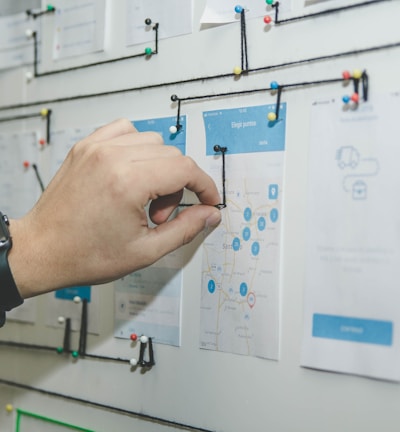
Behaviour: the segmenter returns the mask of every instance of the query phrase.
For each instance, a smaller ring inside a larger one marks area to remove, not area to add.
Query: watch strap
[[[20,294],[16,285],[8,263],[8,249],[0,250],[0,327],[4,325],[5,319],[5,312],[10,310],[22,304],[23,300]]]

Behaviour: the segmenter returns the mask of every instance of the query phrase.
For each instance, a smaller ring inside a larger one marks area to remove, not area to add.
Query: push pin
[[[266,0],[266,4],[270,5],[271,7],[274,3],[274,0]]]
[[[82,303],[81,302],[82,300],[80,296],[76,296],[73,298],[73,302],[76,304]]]
[[[33,79],[33,73],[31,71],[27,71],[25,74],[26,81],[29,82]]]
[[[153,52],[152,48],[148,47],[146,47],[144,51],[146,56],[149,56],[153,54]]]
[[[270,84],[271,91],[272,90],[277,90],[279,87],[279,85],[277,81],[272,81]]]
[[[134,342],[137,341],[138,337],[136,333],[132,333],[130,336],[130,340]]]
[[[268,25],[269,24],[273,21],[272,20],[271,16],[267,15],[263,18],[264,23]]]
[[[243,7],[240,5],[236,5],[234,9],[236,13],[241,14],[243,10]]]
[[[61,316],[59,316],[57,320],[58,323],[60,324],[64,324],[65,322],[65,317]]]
[[[233,69],[233,71],[234,75],[239,76],[243,73],[241,72],[243,72],[241,67],[239,66],[235,66]]]
[[[42,108],[40,112],[40,115],[44,118],[48,116],[49,114],[49,110],[45,108]]]
[[[42,148],[46,143],[46,140],[42,138],[39,140],[39,144]]]
[[[267,116],[268,120],[271,122],[273,122],[277,120],[277,117],[275,112],[269,112]]]
[[[72,351],[71,354],[71,356],[75,359],[79,357],[79,355],[78,351]]]
[[[8,403],[7,405],[6,403],[5,409],[7,413],[11,413],[12,412],[14,408],[12,404]]]
[[[23,167],[26,169],[28,169],[30,166],[30,162],[25,160],[23,163]]]
[[[137,359],[133,358],[129,360],[129,362],[132,367],[133,367],[137,366],[138,362]]]
[[[169,131],[171,135],[173,135],[177,133],[178,131],[178,129],[176,125],[173,125],[169,127]]]
[[[32,38],[34,34],[34,31],[31,29],[29,28],[25,30],[25,34],[28,39]]]
[[[342,75],[343,79],[347,81],[350,80],[351,76],[351,73],[347,70],[346,70],[342,72]]]
[[[152,20],[150,18],[146,18],[145,20],[145,24],[149,26],[150,25],[152,24]]]

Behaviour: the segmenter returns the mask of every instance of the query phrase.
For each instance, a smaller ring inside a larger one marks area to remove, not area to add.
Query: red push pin
[[[26,168],[26,169],[30,167],[30,162],[28,161],[24,161],[23,164],[24,168]]]
[[[349,80],[351,77],[351,73],[347,70],[346,70],[342,72],[342,76],[344,80]]]
[[[351,97],[351,100],[355,103],[359,103],[359,94],[357,93],[353,93]]]
[[[39,144],[42,146],[44,146],[46,144],[46,140],[42,138],[39,140]]]
[[[270,24],[272,22],[272,18],[268,15],[264,16],[263,20],[265,24]]]
[[[137,334],[136,333],[132,333],[130,336],[130,338],[132,341],[136,341],[138,338]]]

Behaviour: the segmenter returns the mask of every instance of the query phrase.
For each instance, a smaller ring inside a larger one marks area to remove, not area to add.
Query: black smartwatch
[[[20,295],[16,285],[8,263],[8,253],[12,246],[12,239],[8,228],[9,224],[9,221],[7,216],[0,212],[0,328],[5,324],[6,312],[22,304],[23,300]]]

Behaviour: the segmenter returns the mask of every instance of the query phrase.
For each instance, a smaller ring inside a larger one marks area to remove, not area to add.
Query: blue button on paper
[[[391,346],[393,341],[393,323],[389,321],[366,319],[331,315],[319,314],[314,314],[313,319],[312,336],[316,337],[356,342]]]

